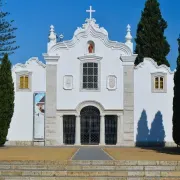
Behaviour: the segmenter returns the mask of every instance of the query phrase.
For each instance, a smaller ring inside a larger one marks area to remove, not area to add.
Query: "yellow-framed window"
[[[18,88],[23,89],[23,85],[24,77],[22,75],[20,78],[20,87]]]
[[[28,89],[29,87],[29,77],[27,76],[20,76],[20,84],[19,88],[22,89]]]
[[[160,89],[163,89],[164,87],[164,78],[162,77],[160,77]]]
[[[24,79],[24,88],[26,89],[30,88],[28,87],[29,81],[29,80],[28,76],[25,76]]]
[[[159,78],[157,77],[155,77],[155,89],[159,89]]]

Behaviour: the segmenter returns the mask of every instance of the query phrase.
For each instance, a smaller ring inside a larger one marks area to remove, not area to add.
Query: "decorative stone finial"
[[[127,34],[125,38],[126,38],[126,43],[128,40],[128,42],[132,40],[131,31],[131,27],[128,23],[127,28]]]
[[[57,43],[57,41],[56,34],[54,30],[54,26],[52,24],[50,27],[49,41],[49,42],[47,47],[49,52],[49,50],[50,48]]]
[[[64,37],[63,33],[62,35],[61,33],[59,37],[60,39],[60,41],[62,41]]]
[[[50,27],[50,31],[54,31],[54,26],[52,24]]]
[[[49,38],[50,42],[56,42],[56,35],[54,30],[54,26],[52,24],[50,27],[50,33]]]
[[[126,41],[125,43],[131,50],[133,53],[133,43],[130,41],[133,39],[131,35],[131,27],[128,23],[127,28],[127,33],[125,37]]]

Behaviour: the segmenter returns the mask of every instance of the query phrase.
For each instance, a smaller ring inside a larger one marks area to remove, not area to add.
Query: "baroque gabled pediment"
[[[27,60],[24,64],[20,63],[18,63],[12,67],[12,71],[16,71],[14,70],[21,68],[22,69],[26,69],[30,63],[34,62],[38,63],[36,64],[44,68],[47,66],[39,60],[38,57],[31,57],[31,58]]]
[[[100,39],[106,47],[110,48],[113,50],[119,50],[123,53],[121,54],[124,55],[130,56],[133,54],[131,50],[126,44],[115,41],[113,41],[109,40],[108,36],[108,32],[102,27],[99,27],[98,23],[97,25],[95,19],[86,19],[86,23],[81,26],[83,27],[78,27],[74,33],[74,35],[72,39],[67,41],[59,42],[52,46],[48,53],[53,54],[59,51],[60,50],[68,50],[68,49],[73,47],[78,43],[79,43],[81,38],[85,38],[91,35],[92,37]]]
[[[171,71],[171,69],[167,66],[163,64],[158,66],[158,64],[151,58],[147,58],[147,57],[143,59],[143,62],[142,62],[136,66],[135,66],[134,70],[135,69],[143,68],[146,64],[147,63],[149,63],[153,66],[158,70],[162,69],[166,70],[169,74],[173,74],[175,71]]]
[[[102,35],[100,36],[108,37],[108,32],[103,28],[105,27],[100,27],[98,26],[100,25],[96,24],[96,20],[95,19],[89,20],[91,19],[86,19],[85,23],[86,21],[86,23],[81,26],[83,27],[78,27],[74,33],[74,36],[78,36],[82,34],[82,33],[87,34],[92,33],[92,36],[94,33],[94,35],[99,33],[100,34]]]

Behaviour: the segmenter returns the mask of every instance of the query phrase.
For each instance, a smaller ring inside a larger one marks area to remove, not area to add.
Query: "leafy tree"
[[[162,17],[162,15],[160,9],[160,5],[158,1],[159,0],[147,0],[145,4],[145,7],[143,12],[142,13],[140,21],[137,28],[137,34],[135,40],[136,44],[135,53],[138,54],[138,55],[135,61],[135,65],[137,65],[141,62],[142,62],[144,57],[148,57],[152,58],[156,61],[158,65],[164,64],[168,66],[169,67],[170,66],[168,61],[166,58],[170,50],[170,47],[164,35],[164,32],[167,27],[167,23]]]
[[[14,33],[17,29],[18,28],[13,27],[12,23],[13,25],[14,20],[7,20],[7,18],[10,14],[9,12],[5,12],[2,10],[2,6],[3,6],[2,0],[0,0],[0,60],[2,60],[3,56],[7,53],[8,55],[13,54],[15,50],[19,48],[20,47],[15,45],[16,41],[15,39],[16,37]]]
[[[6,138],[8,133],[8,130],[10,126],[11,119],[13,115],[14,111],[14,85],[12,77],[11,68],[11,63],[8,58],[8,54],[5,54],[1,62],[0,71],[0,145],[2,146],[6,142]]]
[[[174,142],[178,145],[180,145],[180,112],[179,108],[180,104],[180,35],[178,39],[177,38],[178,44],[178,51],[177,66],[176,71],[174,75],[174,90],[173,107],[173,116],[172,120],[173,126],[173,138]]]

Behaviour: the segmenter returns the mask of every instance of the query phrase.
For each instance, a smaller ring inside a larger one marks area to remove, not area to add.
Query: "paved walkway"
[[[73,160],[111,160],[113,159],[100,148],[96,147],[81,147],[77,152],[72,159]]]

